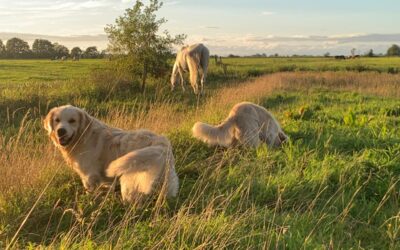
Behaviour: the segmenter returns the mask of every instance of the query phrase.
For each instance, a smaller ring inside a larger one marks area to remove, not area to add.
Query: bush
[[[278,68],[278,72],[292,72],[296,70],[297,66],[295,65],[283,65],[285,66],[281,66]]]
[[[393,74],[398,74],[399,73],[399,69],[394,67],[389,67],[387,71],[388,73]]]

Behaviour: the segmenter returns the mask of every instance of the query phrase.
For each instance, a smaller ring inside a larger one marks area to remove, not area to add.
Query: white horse
[[[174,65],[171,77],[172,90],[174,90],[177,81],[180,80],[183,91],[185,91],[183,73],[189,71],[190,75],[190,82],[195,94],[199,94],[199,87],[197,81],[198,76],[200,73],[201,78],[200,82],[201,92],[203,92],[206,79],[207,72],[209,60],[209,51],[202,43],[182,47],[180,51],[177,52],[176,60]],[[179,80],[177,76],[178,76],[179,74]]]

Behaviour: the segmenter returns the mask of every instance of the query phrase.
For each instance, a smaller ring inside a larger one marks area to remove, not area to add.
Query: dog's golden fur
[[[246,146],[257,147],[262,142],[266,143],[270,146],[278,147],[289,138],[287,136],[282,130],[279,124],[272,114],[262,107],[253,103],[247,102],[243,102],[235,105],[230,112],[227,119],[219,125],[215,126],[200,122],[195,123],[192,129],[193,135],[196,138],[210,145],[218,145],[228,147],[237,144],[248,145]]]
[[[123,201],[132,202],[142,194],[150,194],[157,184],[164,186],[167,196],[176,196],[178,189],[178,178],[175,172],[173,155],[171,145],[167,138],[146,130],[126,131],[108,126],[102,122],[90,116],[83,110],[70,105],[53,108],[44,119],[44,126],[53,142],[80,177],[85,188],[90,192],[103,183],[112,183],[115,177],[119,177]]]

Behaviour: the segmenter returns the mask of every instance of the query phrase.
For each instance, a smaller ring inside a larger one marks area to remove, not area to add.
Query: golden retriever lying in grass
[[[210,145],[218,145],[226,147],[239,144],[256,147],[262,142],[266,143],[270,146],[278,147],[289,138],[287,136],[282,130],[279,124],[272,114],[262,107],[253,103],[247,102],[243,102],[235,105],[230,112],[227,119],[218,126],[212,126],[198,121],[192,128],[193,136]]]
[[[133,202],[141,194],[150,194],[157,184],[162,186],[161,191],[165,190],[168,196],[176,196],[178,189],[178,178],[175,172],[173,155],[171,145],[167,138],[146,130],[126,131],[110,127],[98,120],[88,115],[85,111],[70,105],[53,108],[44,119],[44,126],[53,142],[63,155],[66,161],[71,164],[74,170],[79,174],[84,186],[88,191],[92,191],[104,183],[111,183],[115,177],[119,177],[122,199],[127,202]]]

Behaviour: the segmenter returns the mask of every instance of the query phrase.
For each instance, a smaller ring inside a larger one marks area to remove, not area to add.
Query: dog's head
[[[66,147],[70,146],[77,143],[82,134],[90,125],[90,116],[84,111],[76,107],[70,105],[66,105],[51,109],[47,115],[43,122],[44,126],[48,133],[51,139],[57,146]]]
[[[289,138],[288,137],[284,132],[280,131],[276,137],[274,142],[274,146],[276,147],[280,147],[281,146],[288,141]]]

